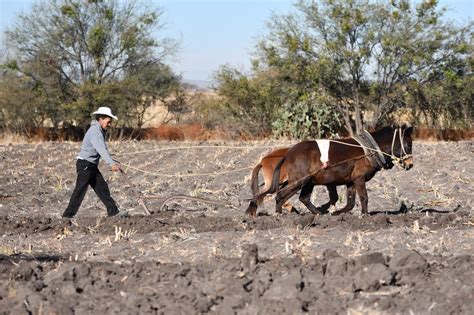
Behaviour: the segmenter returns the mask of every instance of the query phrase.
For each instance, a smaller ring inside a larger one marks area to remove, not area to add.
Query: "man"
[[[111,108],[105,107],[100,107],[97,111],[91,114],[95,118],[85,135],[82,144],[76,163],[77,178],[75,187],[68,205],[62,216],[65,218],[73,218],[77,212],[82,202],[89,185],[93,188],[96,194],[105,205],[107,209],[107,214],[109,217],[118,215],[121,216],[129,216],[126,212],[119,211],[115,202],[110,195],[108,186],[98,168],[99,160],[101,156],[110,166],[112,171],[118,171],[121,169],[120,164],[113,160],[110,155],[106,143],[106,131],[113,119],[117,120],[118,118],[112,114]]]

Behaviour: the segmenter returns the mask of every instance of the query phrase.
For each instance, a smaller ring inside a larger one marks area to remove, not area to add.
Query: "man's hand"
[[[111,168],[112,171],[119,171],[121,168],[120,164],[116,163],[118,164],[113,164]]]

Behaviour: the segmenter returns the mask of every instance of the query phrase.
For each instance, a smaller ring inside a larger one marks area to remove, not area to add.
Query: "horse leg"
[[[258,209],[257,203],[256,201],[252,200],[249,205],[245,213],[250,216],[256,217],[257,207]]]
[[[349,185],[346,185],[347,189],[346,194],[347,203],[345,207],[336,211],[331,214],[333,215],[339,215],[350,211],[354,208],[355,204],[355,192],[356,194],[355,188],[353,184]]]
[[[283,204],[285,204],[287,200],[293,196],[300,188],[300,185],[294,187],[293,188],[292,185],[288,186],[287,186],[279,191],[276,196],[275,201],[276,199],[276,213],[281,214],[282,212],[282,208]]]
[[[333,184],[329,185],[326,185],[326,188],[327,187],[330,199],[327,203],[322,205],[320,208],[321,210],[319,211],[323,212],[327,212],[327,211],[330,207],[331,206],[336,204],[338,200],[338,196],[337,189],[336,185],[331,185]]]
[[[363,216],[368,214],[368,197],[366,187],[366,183],[364,178],[363,178],[355,180],[354,182],[355,188],[359,197],[361,204],[362,212]]]
[[[250,203],[245,213],[248,215],[255,217],[259,205],[260,206],[263,202],[264,196],[262,196],[250,201]]]
[[[265,196],[259,196],[261,197],[257,197],[257,199],[251,200],[249,205],[245,213],[248,215],[255,217],[258,207],[259,206],[263,203],[264,197]]]
[[[299,199],[313,214],[320,214],[325,213],[323,209],[315,207],[311,202],[311,196],[314,186],[313,182],[308,182],[302,187]]]
[[[264,196],[257,197],[260,193],[266,191],[270,188],[272,180],[274,165],[270,165],[262,160],[257,166],[253,169],[251,179],[251,188],[253,196],[258,198],[251,200],[249,205],[245,213],[248,215],[255,217],[257,212],[258,207],[262,204],[264,200]],[[262,190],[259,190],[258,183],[258,175],[261,168],[264,181],[264,186]]]

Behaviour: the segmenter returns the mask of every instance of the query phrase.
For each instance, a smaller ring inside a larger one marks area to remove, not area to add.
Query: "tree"
[[[43,107],[44,103],[42,98],[35,94],[31,87],[31,81],[25,79],[10,73],[4,73],[1,75],[0,94],[0,127],[4,128],[13,133],[22,133],[27,132],[29,127],[38,127],[42,125],[48,117],[47,113],[47,108]]]
[[[425,83],[440,68],[449,68],[453,60],[466,59],[469,51],[460,47],[466,46],[468,35],[473,32],[471,26],[458,28],[442,20],[444,9],[437,9],[437,0],[428,0],[412,6],[408,0],[393,1],[384,3],[365,0],[329,0],[315,1],[299,0],[296,5],[299,13],[280,16],[273,16],[269,23],[269,32],[260,42],[257,48],[258,55],[257,60],[263,68],[274,68],[283,73],[290,67],[296,70],[290,79],[294,82],[315,82],[314,86],[322,87],[330,95],[335,110],[342,117],[346,129],[352,134],[368,127],[375,127],[386,121],[387,117],[399,106],[403,105],[403,92],[411,82]],[[294,65],[305,65],[301,69]],[[317,68],[316,72],[306,71]]]
[[[140,126],[144,107],[148,106],[156,95],[149,96],[151,88],[160,85],[158,94],[166,93],[167,88],[161,88],[161,83],[166,85],[177,84],[178,79],[164,63],[166,58],[174,54],[178,46],[176,41],[159,35],[164,26],[161,20],[162,11],[142,1],[96,0],[81,1],[77,0],[47,0],[34,5],[30,13],[20,15],[14,25],[5,33],[7,56],[5,67],[28,82],[23,88],[41,97],[43,106],[49,118],[55,125],[62,121],[73,122],[80,125],[87,124],[90,119],[90,113],[99,106],[114,106],[118,102],[118,114],[127,117],[131,111],[136,113],[136,123]]]
[[[126,96],[122,103],[122,113],[132,125],[141,128],[145,122],[145,112],[159,101],[160,102],[166,104],[170,98],[173,100],[177,90],[181,89],[180,77],[173,73],[170,67],[166,65],[157,63],[151,66],[137,68],[127,73],[126,78],[122,82],[123,89],[122,94]],[[134,108],[129,108],[128,104],[135,104]]]
[[[322,72],[331,72],[332,70],[323,63],[308,63],[302,58],[296,57],[283,59],[270,48],[267,52],[267,56],[273,65],[266,67],[261,65],[258,59],[253,60],[253,75],[247,75],[236,69],[226,66],[220,68],[215,77],[216,89],[222,100],[219,109],[225,118],[227,127],[231,126],[239,132],[252,134],[265,135],[272,133],[277,136],[288,136],[300,138],[319,137],[335,133],[339,126],[338,114],[331,111],[328,104],[330,100],[329,96],[320,89],[319,80],[314,78]],[[316,96],[315,92],[322,92]]]
[[[220,111],[226,126],[234,129],[233,131],[243,134],[258,135],[267,135],[272,129],[272,124],[277,117],[278,106],[281,102],[280,98],[282,86],[281,82],[270,72],[260,72],[253,77],[249,77],[240,71],[229,66],[222,66],[215,74],[216,90],[221,99]]]

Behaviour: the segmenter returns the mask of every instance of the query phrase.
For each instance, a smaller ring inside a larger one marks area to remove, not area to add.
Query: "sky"
[[[177,74],[181,74],[184,79],[210,81],[214,72],[222,65],[229,65],[244,71],[248,71],[250,67],[250,60],[258,37],[265,34],[265,25],[273,14],[284,14],[294,11],[293,0],[147,0],[152,1],[162,9],[166,27],[165,34],[180,41],[181,47],[176,57],[168,62]],[[449,8],[446,17],[457,23],[464,23],[474,18],[474,0],[440,0],[440,5]],[[28,12],[34,0],[0,0],[0,32],[12,24],[19,12]]]

